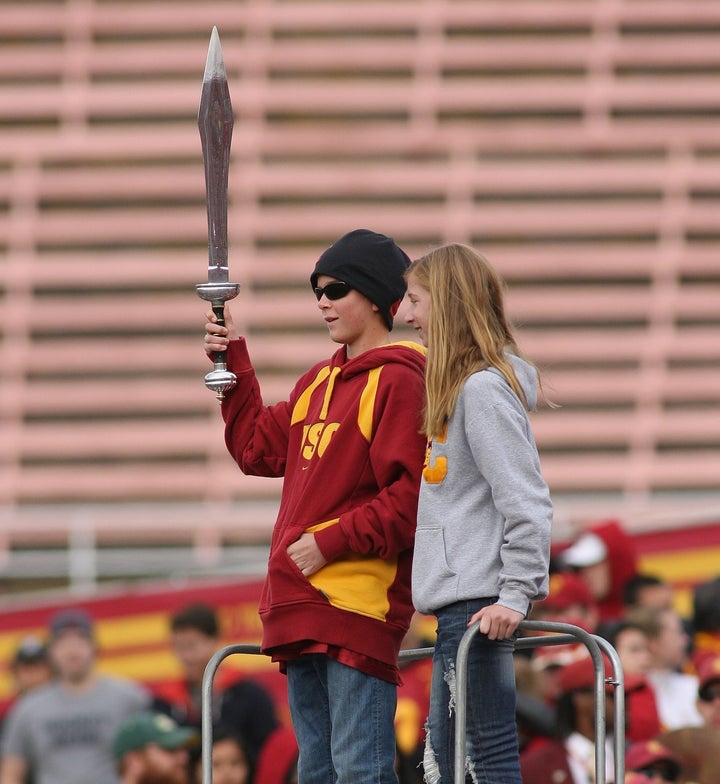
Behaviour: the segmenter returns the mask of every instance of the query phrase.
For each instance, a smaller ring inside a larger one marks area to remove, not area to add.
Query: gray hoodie
[[[470,375],[462,387],[444,439],[434,439],[421,484],[412,576],[413,603],[420,613],[430,613],[455,602],[477,598],[498,597],[498,604],[527,614],[530,602],[547,596],[552,507],[548,487],[541,474],[537,450],[525,407],[498,370],[491,368]],[[509,355],[531,409],[536,404],[537,376],[533,367],[520,358]]]

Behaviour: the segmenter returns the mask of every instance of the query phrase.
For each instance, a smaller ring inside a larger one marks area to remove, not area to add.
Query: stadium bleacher
[[[509,303],[524,349],[544,370],[546,394],[562,407],[542,407],[533,417],[544,469],[555,498],[559,532],[595,515],[617,514],[639,528],[720,519],[720,228],[720,5],[699,0],[519,0],[477,3],[472,0],[238,0],[201,3],[124,0],[8,0],[0,6],[0,515],[6,548],[67,541],[79,514],[97,542],[133,543],[158,531],[164,541],[223,544],[266,539],[278,498],[277,481],[242,477],[225,453],[216,401],[201,383],[208,366],[200,349],[205,307],[193,288],[203,278],[208,254],[203,173],[196,116],[210,30],[218,26],[236,115],[229,189],[230,275],[243,286],[232,310],[249,339],[268,401],[284,396],[298,372],[328,353],[329,344],[308,289],[308,273],[319,252],[344,231],[363,225],[392,234],[413,256],[444,240],[467,241],[484,251],[509,282]]]

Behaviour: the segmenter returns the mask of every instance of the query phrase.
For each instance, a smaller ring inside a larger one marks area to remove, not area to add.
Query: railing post
[[[587,647],[593,662],[595,674],[595,784],[605,784],[605,742],[606,736],[605,713],[605,670],[601,647],[608,654],[613,670],[613,679],[609,682],[614,686],[616,699],[614,713],[616,731],[614,737],[614,762],[616,782],[622,782],[624,777],[624,677],[619,657],[610,644],[578,627],[570,624],[536,621],[525,621],[520,624],[520,631],[539,631],[556,633],[552,635],[532,638],[518,638],[515,648],[523,648],[562,644],[570,642],[582,642]],[[456,784],[463,784],[465,775],[466,743],[467,661],[472,641],[479,628],[479,622],[475,622],[464,634],[458,648],[456,663],[456,714],[454,763]]]
[[[213,712],[213,687],[215,674],[222,661],[228,656],[234,654],[260,654],[260,646],[249,644],[230,644],[216,651],[207,663],[203,675],[201,691],[201,760],[202,780],[203,784],[211,784],[212,780]]]
[[[607,641],[580,628],[569,624],[538,621],[523,621],[518,628],[526,632],[548,632],[552,634],[535,637],[521,637],[516,640],[515,649],[521,649],[581,642],[587,647],[593,662],[595,677],[595,715],[596,745],[595,768],[596,784],[605,784],[605,741],[606,737],[605,714],[605,669],[602,653],[608,655],[614,676],[608,681],[614,688],[615,695],[614,716],[615,721],[614,748],[615,782],[624,782],[624,763],[625,741],[623,729],[625,720],[624,679],[623,670],[617,652]],[[234,654],[261,654],[259,644],[230,644],[216,651],[207,664],[203,675],[201,701],[202,784],[212,784],[213,702],[213,685],[216,672],[223,659]],[[457,784],[464,782],[465,768],[467,678],[467,660],[472,641],[479,628],[479,623],[475,623],[465,632],[458,648],[456,666],[456,724],[455,747],[455,779]],[[399,659],[409,661],[432,656],[433,648],[402,650]]]

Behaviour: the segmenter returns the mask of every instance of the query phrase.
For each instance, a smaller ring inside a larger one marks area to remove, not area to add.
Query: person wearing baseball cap
[[[22,695],[37,687],[46,683],[52,678],[53,672],[49,661],[46,643],[33,634],[23,638],[16,649],[12,662],[11,668],[17,695]]]
[[[113,744],[113,754],[121,779],[121,784],[187,784],[188,776],[189,747],[197,741],[197,733],[192,729],[182,727],[167,715],[148,711],[130,717],[118,729]]]
[[[226,445],[245,475],[283,477],[282,493],[259,610],[263,626],[262,649],[287,673],[288,699],[299,750],[300,779],[306,782],[325,782],[330,769],[340,781],[396,782],[394,718],[399,680],[398,653],[412,616],[411,569],[420,480],[427,444],[420,432],[425,394],[425,349],[415,342],[391,340],[394,316],[406,291],[405,273],[411,261],[392,237],[362,228],[347,232],[320,253],[309,279],[319,318],[337,348],[329,359],[315,363],[296,383],[284,401],[266,406],[247,346],[226,305],[224,326],[209,312],[203,347],[210,356],[222,351],[237,382],[222,401]]]
[[[697,708],[706,726],[720,727],[720,656],[705,658],[698,667],[698,689]]]
[[[627,750],[625,767],[628,772],[637,772],[645,775],[654,784],[665,784],[678,781],[682,768],[680,760],[658,740],[654,739],[649,741],[632,744]]]
[[[570,546],[558,554],[558,560],[564,569],[573,569],[586,582],[597,605],[600,622],[606,622],[619,619],[623,614],[625,607],[623,598],[625,586],[637,573],[637,552],[633,541],[621,523],[615,519],[590,524]]]
[[[521,756],[522,779],[524,784],[546,784],[551,781],[564,782],[568,784],[586,784],[594,779],[596,731],[595,726],[595,670],[593,660],[588,655],[563,667],[558,678],[560,693],[556,706],[556,727],[557,737],[545,744]],[[614,729],[614,687],[611,682],[612,668],[609,659],[603,656],[605,687],[607,699],[605,708],[606,730],[605,747],[606,781],[614,781],[614,758],[612,736]]]
[[[71,608],[58,611],[51,619],[49,625],[49,633],[51,641],[56,640],[66,632],[71,631],[84,636],[88,639],[94,640],[94,626],[93,621],[89,614],[83,610],[78,608]]]
[[[3,726],[0,765],[0,780],[5,784],[21,784],[31,772],[37,784],[111,784],[118,780],[111,751],[116,728],[129,716],[147,708],[151,701],[151,694],[138,683],[101,673],[97,668],[97,648],[92,617],[80,608],[59,609],[48,621],[48,653],[56,675],[53,680],[27,694],[15,704]]]
[[[44,641],[35,635],[28,635],[21,639],[12,658],[9,669],[12,680],[13,691],[8,700],[4,702],[0,708],[0,726],[16,703],[22,696],[39,687],[49,682],[53,676],[53,671],[48,656],[47,647]]]

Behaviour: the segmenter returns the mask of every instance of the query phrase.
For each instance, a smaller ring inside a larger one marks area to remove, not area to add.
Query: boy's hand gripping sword
[[[227,197],[230,150],[233,126],[233,113],[218,31],[213,26],[207,57],[201,92],[198,119],[205,173],[208,226],[208,243],[209,259],[207,283],[196,284],[198,297],[211,302],[218,324],[224,325],[224,303],[238,295],[240,285],[228,282]],[[215,352],[214,357],[214,369],[205,376],[205,385],[216,394],[218,400],[222,402],[225,392],[236,385],[236,375],[226,369],[225,352]]]

